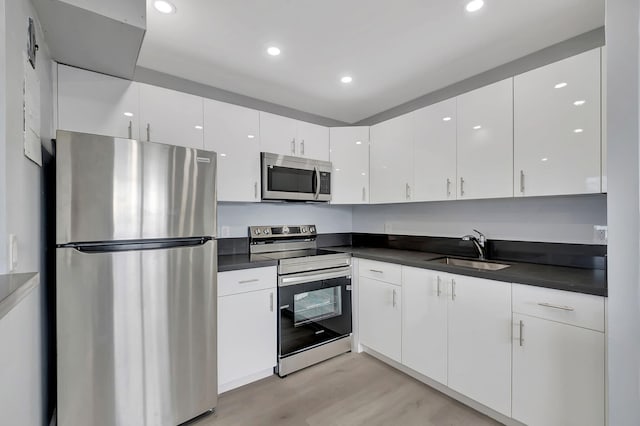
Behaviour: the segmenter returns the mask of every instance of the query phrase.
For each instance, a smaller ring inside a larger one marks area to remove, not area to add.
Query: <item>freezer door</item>
[[[58,424],[108,426],[121,425],[176,426],[215,407],[217,402],[216,291],[216,241],[209,241],[200,246],[167,249],[93,253],[83,253],[71,248],[57,248],[57,283],[56,292],[57,318]]]
[[[56,243],[85,242],[138,239],[177,238],[199,236],[215,236],[216,228],[216,154],[213,152],[156,143],[62,131],[57,132],[56,147]]]

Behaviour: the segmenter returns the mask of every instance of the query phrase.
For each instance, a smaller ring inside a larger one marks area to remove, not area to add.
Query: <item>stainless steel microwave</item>
[[[262,200],[315,201],[331,201],[331,176],[332,166],[330,162],[262,152],[261,157],[262,181]]]

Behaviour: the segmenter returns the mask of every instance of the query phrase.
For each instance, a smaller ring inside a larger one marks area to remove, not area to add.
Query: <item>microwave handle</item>
[[[320,191],[320,173],[317,167],[314,167],[316,189],[314,197],[316,199],[318,199]]]

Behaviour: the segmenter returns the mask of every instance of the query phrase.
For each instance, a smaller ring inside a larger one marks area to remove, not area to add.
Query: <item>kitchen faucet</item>
[[[469,234],[462,237],[462,240],[467,241],[471,241],[474,245],[477,251],[478,251],[479,259],[484,260],[485,258],[485,249],[486,239],[485,235],[478,230],[474,229],[474,230],[479,236],[477,237],[473,235]]]

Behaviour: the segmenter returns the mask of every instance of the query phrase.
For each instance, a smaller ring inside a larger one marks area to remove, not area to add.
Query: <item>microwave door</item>
[[[263,195],[263,199],[317,200],[316,194],[319,188],[317,169],[308,169],[293,168],[275,165],[271,165],[265,168],[265,175],[263,181],[264,188]]]

